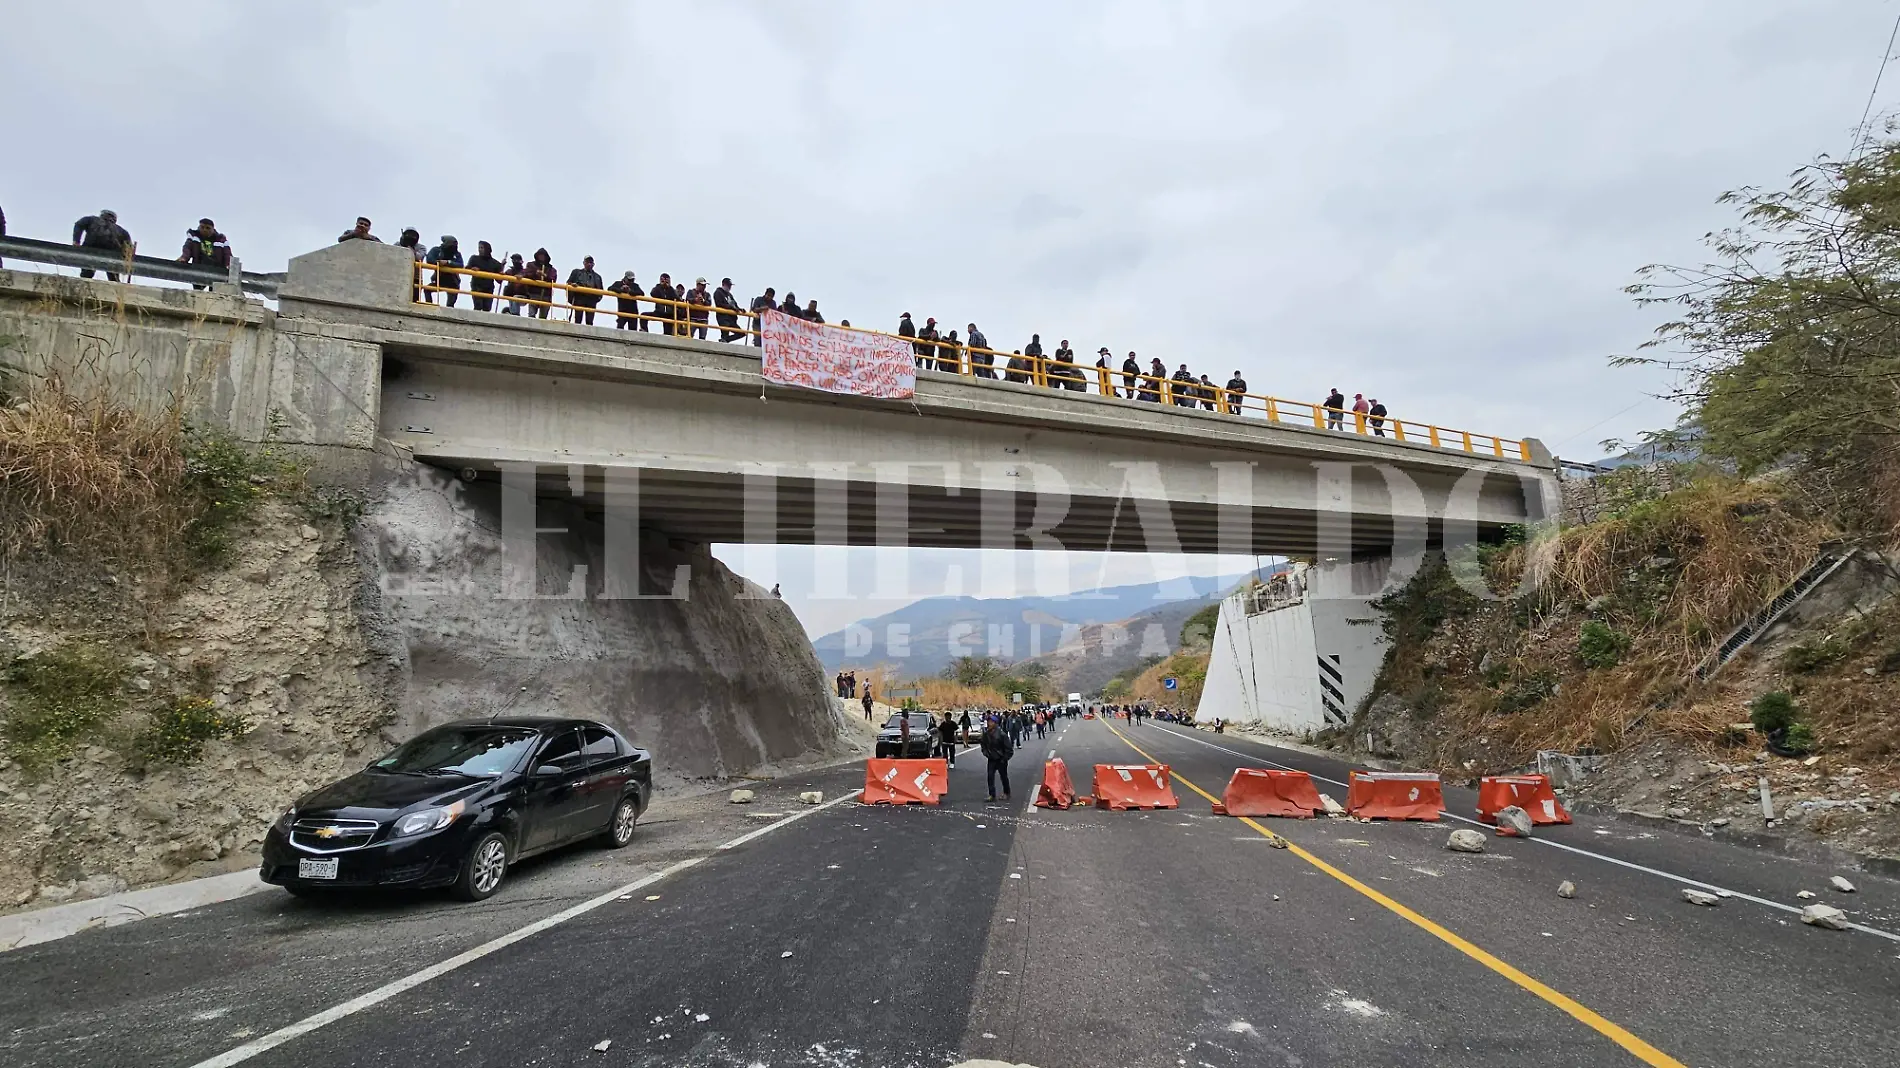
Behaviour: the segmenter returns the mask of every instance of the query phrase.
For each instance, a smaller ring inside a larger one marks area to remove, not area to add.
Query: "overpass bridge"
[[[547,496],[580,497],[588,508],[693,541],[1382,556],[1403,545],[1472,540],[1501,526],[1557,518],[1556,465],[1540,444],[1393,421],[1391,438],[1370,435],[1349,414],[1343,430],[1329,430],[1313,406],[1223,394],[1215,412],[977,377],[964,349],[947,371],[920,370],[914,399],[890,401],[781,387],[764,381],[755,347],[611,328],[611,312],[594,326],[418,303],[420,277],[406,248],[352,241],[295,258],[285,274],[268,276],[278,307],[244,297],[238,284],[202,293],[0,270],[0,333],[24,340],[5,360],[26,366],[89,350],[102,374],[141,373],[125,386],[152,400],[182,396],[195,416],[308,451],[325,478],[366,479],[378,450]]]

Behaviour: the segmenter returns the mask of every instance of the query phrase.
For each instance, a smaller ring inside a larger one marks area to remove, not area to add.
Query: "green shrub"
[[[1538,705],[1555,693],[1559,683],[1554,673],[1547,670],[1540,670],[1518,680],[1499,697],[1495,711],[1508,714],[1522,711]]]
[[[1816,642],[1803,642],[1790,647],[1780,658],[1780,666],[1784,672],[1791,674],[1804,674],[1813,672],[1847,658],[1852,653],[1848,644],[1830,635]]]
[[[1750,721],[1757,731],[1766,736],[1787,730],[1794,724],[1797,711],[1793,697],[1784,691],[1771,691],[1760,695],[1753,699],[1749,705]]]
[[[1201,648],[1209,644],[1218,622],[1220,603],[1216,602],[1197,611],[1183,623],[1179,636],[1180,646],[1184,648]]]
[[[74,746],[120,710],[121,692],[129,670],[112,652],[68,644],[45,651],[36,656],[16,658],[0,677],[10,709],[0,731],[10,755],[25,765],[42,765],[68,754]]]
[[[1789,751],[1800,754],[1810,753],[1815,747],[1815,739],[1811,728],[1806,723],[1796,722],[1789,725],[1782,740],[1782,746]]]
[[[223,559],[239,529],[252,515],[257,502],[272,481],[289,473],[287,467],[266,451],[255,450],[225,432],[188,427],[184,440],[184,486],[198,500],[198,508],[185,529],[185,544],[199,562],[216,563]]]
[[[1631,637],[1600,621],[1590,620],[1582,625],[1577,649],[1579,658],[1588,668],[1611,668],[1618,665],[1631,646]]]
[[[252,729],[247,717],[217,707],[205,698],[192,696],[173,700],[153,714],[151,724],[136,737],[135,746],[140,754],[152,760],[181,764],[192,762],[202,755],[204,743],[211,740],[237,738]]]

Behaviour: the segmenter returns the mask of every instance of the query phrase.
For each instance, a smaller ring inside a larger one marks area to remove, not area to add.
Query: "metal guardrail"
[[[234,255],[228,271],[179,263],[175,260],[136,255],[124,256],[61,243],[18,237],[0,237],[0,261],[13,260],[90,270],[118,276],[128,281],[135,277],[183,283],[208,288],[215,286],[235,287],[244,292],[275,299],[285,275],[281,273],[266,274],[243,271],[239,260]]]
[[[1399,441],[1529,463],[1533,455],[1528,441],[1447,428],[1388,415],[1384,417],[1145,373],[1130,375],[1116,369],[971,346],[942,339],[917,338],[857,327],[834,327],[893,338],[911,346],[919,367],[969,378],[1006,381],[1083,392],[1093,387],[1100,395],[1239,416],[1260,412],[1270,422]],[[705,339],[715,331],[722,342],[756,344],[760,336],[757,313],[686,300],[623,295],[615,291],[417,261],[415,277],[415,301],[433,305],[436,293],[474,298],[476,310],[499,310],[511,304],[517,312],[545,319],[556,309],[566,309],[569,321],[606,328],[646,331],[655,323],[664,334]],[[615,299],[615,310],[600,310],[602,300]]]

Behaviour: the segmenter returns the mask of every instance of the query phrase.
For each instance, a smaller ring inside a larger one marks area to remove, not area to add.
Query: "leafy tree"
[[[1209,644],[1218,622],[1220,604],[1216,602],[1197,611],[1184,622],[1179,635],[1181,647],[1194,648],[1204,647]]]
[[[940,672],[941,677],[965,686],[984,686],[994,684],[1003,673],[1002,668],[992,658],[985,656],[964,656],[954,660]]]
[[[1684,426],[1645,437],[1666,447],[1700,434],[1705,455],[1732,461],[1745,474],[1791,461],[1815,480],[1814,488],[1851,523],[1892,529],[1900,512],[1900,390],[1900,143],[1889,120],[1885,135],[1842,161],[1823,156],[1792,174],[1786,188],[1775,192],[1747,186],[1719,198],[1739,211],[1739,225],[1708,235],[1713,261],[1700,266],[1650,265],[1629,289],[1642,303],[1669,306],[1677,317],[1659,327],[1641,355],[1618,357],[1613,364],[1654,364],[1676,371],[1682,384],[1675,397],[1687,405]]]

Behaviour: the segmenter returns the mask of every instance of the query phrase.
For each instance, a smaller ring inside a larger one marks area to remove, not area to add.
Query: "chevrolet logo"
[[[333,825],[326,825],[317,828],[312,832],[317,837],[321,839],[329,839],[341,836],[344,832],[344,829]]]

